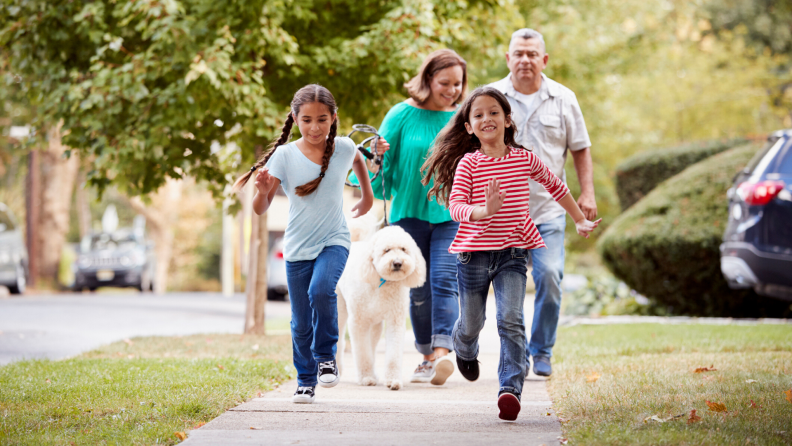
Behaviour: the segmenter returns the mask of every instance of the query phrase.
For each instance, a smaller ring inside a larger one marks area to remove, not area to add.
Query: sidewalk
[[[488,320],[482,333],[480,346],[481,378],[471,384],[457,372],[442,386],[408,383],[409,377],[422,357],[414,350],[412,334],[408,333],[403,364],[404,388],[393,392],[383,385],[380,371],[380,383],[372,388],[354,385],[355,372],[351,353],[345,352],[346,368],[339,385],[329,389],[318,387],[315,404],[299,405],[291,403],[291,397],[296,389],[296,381],[287,382],[278,389],[234,408],[197,430],[191,431],[184,444],[188,446],[219,445],[424,445],[471,445],[496,444],[500,446],[557,444],[561,426],[552,410],[544,379],[531,375],[525,383],[522,396],[522,409],[516,422],[505,422],[499,419],[497,407],[499,344],[494,318],[495,305],[488,305]],[[384,362],[384,342],[380,342],[377,351],[377,369],[379,373]],[[532,299],[526,299],[526,311],[534,305]]]

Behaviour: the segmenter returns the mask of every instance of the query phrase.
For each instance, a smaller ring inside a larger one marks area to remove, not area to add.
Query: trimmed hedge
[[[627,159],[616,168],[616,189],[622,209],[625,210],[634,204],[665,180],[679,173],[688,167],[706,158],[747,142],[744,138],[724,140],[703,141],[639,153]]]
[[[640,293],[667,307],[670,313],[709,316],[754,317],[787,317],[792,313],[789,303],[756,295],[753,291],[737,291],[729,289],[720,271],[719,247],[728,218],[726,191],[731,185],[734,174],[743,168],[755,153],[762,147],[762,143],[748,143],[714,156],[694,165],[664,182],[616,219],[600,238],[597,248],[608,268],[619,278]]]

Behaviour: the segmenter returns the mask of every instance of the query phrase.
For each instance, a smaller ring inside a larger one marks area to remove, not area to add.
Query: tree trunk
[[[32,288],[37,285],[39,274],[39,248],[38,246],[40,198],[41,181],[40,176],[40,153],[36,150],[32,150],[28,155],[28,172],[26,180],[26,239],[28,255],[28,286]]]
[[[61,253],[66,235],[69,229],[69,212],[72,194],[80,162],[75,154],[65,159],[64,152],[69,148],[61,144],[61,130],[62,122],[47,131],[48,140],[47,149],[41,152],[42,190],[38,234],[39,273],[41,277],[57,282]]]
[[[173,252],[174,233],[173,229],[178,219],[183,181],[169,180],[155,195],[150,206],[145,205],[139,197],[133,197],[129,201],[135,211],[146,217],[147,225],[147,230],[155,244],[156,264],[154,282],[154,292],[158,294],[165,293],[167,289],[168,273]]]
[[[266,254],[262,255],[262,245],[267,246],[266,238],[261,237],[262,227],[266,233],[266,214],[260,216],[253,213],[251,217],[251,235],[249,253],[248,275],[246,282],[246,306],[244,330],[244,334],[265,334],[264,319],[264,308],[266,301],[267,288],[266,283]],[[264,274],[263,278],[260,272],[263,268]]]
[[[90,210],[88,192],[86,188],[86,179],[84,170],[80,169],[78,173],[76,189],[76,201],[80,239],[81,239],[91,232],[92,226],[92,218]]]
[[[255,296],[252,309],[253,319],[253,326],[249,332],[253,333],[265,335],[265,311],[268,294],[268,285],[267,281],[269,236],[267,217],[265,213],[258,217],[258,231],[256,272],[254,276],[256,285],[254,286]]]

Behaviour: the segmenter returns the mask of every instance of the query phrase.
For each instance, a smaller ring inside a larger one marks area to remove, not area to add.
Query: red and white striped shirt
[[[491,158],[478,151],[466,154],[460,161],[457,167],[449,200],[449,208],[452,219],[461,223],[456,236],[449,249],[451,253],[500,250],[512,247],[530,249],[546,247],[529,214],[529,178],[544,186],[556,201],[564,197],[569,191],[566,185],[548,169],[538,156],[527,150],[511,147],[506,156],[499,158]],[[485,206],[485,186],[491,178],[500,179],[500,190],[507,193],[502,207],[495,215],[473,222],[469,219],[476,206]]]

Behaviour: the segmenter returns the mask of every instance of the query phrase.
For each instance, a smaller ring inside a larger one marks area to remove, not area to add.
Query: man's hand
[[[587,220],[593,221],[597,215],[597,210],[596,201],[593,195],[587,194],[581,194],[577,202],[578,205]]]

